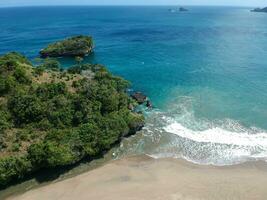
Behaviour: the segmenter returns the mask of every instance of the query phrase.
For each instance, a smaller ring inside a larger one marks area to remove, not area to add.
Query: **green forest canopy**
[[[4,186],[13,180],[24,177],[25,175],[42,168],[50,168],[68,165],[75,163],[86,157],[92,158],[103,153],[124,136],[131,134],[140,129],[144,123],[144,119],[142,115],[129,111],[129,106],[136,103],[125,93],[126,88],[129,87],[129,83],[122,78],[112,75],[104,66],[96,64],[81,64],[71,67],[66,71],[60,69],[60,65],[58,61],[49,59],[45,59],[39,66],[34,67],[28,59],[18,53],[12,52],[0,57],[0,185]]]

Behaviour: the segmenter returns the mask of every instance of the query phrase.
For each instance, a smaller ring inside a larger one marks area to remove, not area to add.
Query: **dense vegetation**
[[[143,116],[128,110],[135,102],[125,93],[125,89],[129,86],[128,82],[119,77],[114,76],[104,67],[100,65],[86,64],[79,63],[65,71],[60,68],[60,63],[55,60],[47,59],[43,60],[37,67],[33,67],[29,60],[23,56],[17,53],[8,53],[0,58],[0,185],[5,185],[14,179],[21,178],[27,174],[42,168],[50,168],[61,166],[69,165],[79,161],[85,157],[92,158],[103,153],[124,136],[131,134],[140,129],[143,125]]]
[[[84,57],[83,56],[87,55],[92,52],[93,48],[93,41],[91,37],[89,36],[76,36],[74,37],[68,38],[62,41],[59,41],[49,45],[44,49],[40,51],[41,56],[45,58],[48,57],[54,57],[69,56],[71,57],[80,56]]]

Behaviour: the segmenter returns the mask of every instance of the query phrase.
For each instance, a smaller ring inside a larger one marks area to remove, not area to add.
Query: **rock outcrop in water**
[[[181,12],[185,12],[189,10],[183,7],[180,7],[179,10]]]
[[[148,108],[152,108],[153,106],[152,107],[152,103],[147,97],[147,96],[140,92],[136,92],[132,94],[131,95],[131,96],[137,103],[141,105],[142,104],[146,104],[144,105]]]
[[[263,8],[256,8],[250,11],[253,12],[266,12],[267,14],[267,7]]]
[[[183,7],[179,7],[181,8],[169,9],[169,11],[173,13],[178,12],[185,12],[189,10]]]
[[[53,43],[49,45],[45,48],[40,51],[40,54],[42,58],[51,57],[72,57],[79,56],[83,57],[93,52],[93,39],[89,36],[76,36],[74,37],[68,38],[64,40]]]
[[[146,102],[147,100],[147,95],[146,97],[143,93],[139,92],[136,92],[132,94],[131,97],[135,100],[136,100],[138,104],[142,104]]]

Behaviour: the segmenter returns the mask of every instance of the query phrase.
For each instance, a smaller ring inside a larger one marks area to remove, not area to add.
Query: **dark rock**
[[[171,9],[167,9],[170,10],[168,11],[173,13],[180,12],[184,12],[188,11],[188,9],[181,7],[179,8]]]
[[[181,7],[179,9],[180,12],[184,12],[188,11],[188,9]]]
[[[141,122],[137,122],[134,126],[133,125],[127,134],[122,137],[128,137],[133,135],[142,130],[145,125],[145,123],[140,121]]]
[[[147,98],[145,95],[140,92],[136,92],[132,94],[131,97],[136,100],[138,104],[142,104],[146,102]]]
[[[250,11],[253,12],[267,12],[267,7],[263,8],[256,8]]]
[[[130,129],[129,133],[128,134],[128,135],[132,135],[136,133],[137,133],[137,132],[142,130],[145,124],[144,122],[138,122],[140,123],[136,124],[136,126]]]
[[[153,107],[151,101],[149,100],[147,100],[146,105],[148,108],[152,108]]]

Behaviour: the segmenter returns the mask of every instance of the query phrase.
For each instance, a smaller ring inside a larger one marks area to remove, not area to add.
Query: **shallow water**
[[[124,77],[132,82],[132,87],[143,92],[149,96],[156,109],[147,112],[147,125],[142,132],[131,138],[126,139],[115,152],[117,157],[132,154],[143,153],[156,157],[182,157],[194,162],[205,164],[225,165],[238,163],[248,160],[261,159],[265,160],[267,155],[267,44],[267,15],[263,13],[251,13],[248,8],[220,7],[189,7],[190,11],[181,13],[172,13],[168,11],[168,7],[28,7],[24,8],[0,8],[0,53],[17,50],[33,59],[38,56],[38,51],[50,42],[72,35],[81,34],[92,35],[95,39],[96,47],[94,55],[89,57],[88,61],[105,64],[114,73]],[[66,66],[73,61],[64,59]]]

